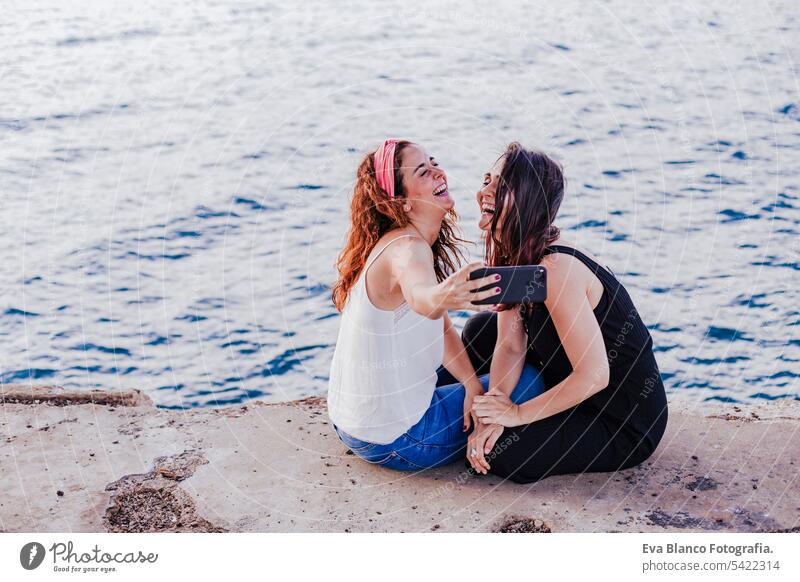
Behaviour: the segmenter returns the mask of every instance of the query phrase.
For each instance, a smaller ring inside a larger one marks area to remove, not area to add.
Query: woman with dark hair
[[[544,154],[512,143],[485,177],[477,198],[481,211],[480,228],[485,231],[487,263],[492,266],[541,264],[547,268],[547,298],[543,304],[507,308],[497,313],[481,313],[470,318],[461,335],[478,373],[490,372],[490,391],[474,398],[473,411],[479,421],[469,440],[467,458],[477,473],[493,473],[520,483],[535,482],[550,475],[621,470],[641,463],[653,453],[664,434],[668,416],[666,396],[653,350],[651,337],[625,288],[610,270],[589,253],[564,239],[554,223],[565,191],[561,166]],[[514,386],[526,361],[542,370],[547,391],[521,405],[508,399],[509,387]],[[494,448],[501,435],[506,446]]]
[[[469,274],[484,263],[472,263],[457,270],[459,259],[455,222],[454,202],[449,193],[445,171],[419,146],[408,141],[387,140],[375,151],[365,156],[358,169],[351,206],[351,225],[347,241],[337,263],[339,277],[333,289],[333,302],[343,315],[331,367],[327,409],[337,435],[354,453],[366,461],[399,470],[416,470],[438,466],[462,458],[471,422],[470,411],[474,397],[483,393],[489,383],[486,377],[477,377],[459,336],[447,314],[448,309],[485,311],[490,307],[471,303],[499,293],[499,286],[480,292],[474,290],[500,282],[493,275],[469,282]],[[536,369],[527,365],[518,373],[511,399],[522,403],[542,392],[544,385]]]

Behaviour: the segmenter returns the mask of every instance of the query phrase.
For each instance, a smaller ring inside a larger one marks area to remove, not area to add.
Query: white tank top
[[[444,318],[432,320],[414,312],[405,302],[393,311],[380,309],[373,305],[366,292],[366,275],[369,268],[385,249],[396,240],[415,235],[401,235],[391,240],[368,262],[350,292],[342,312],[340,328],[331,366],[328,394],[328,410],[331,421],[339,428],[350,435],[367,442],[385,444],[391,443],[420,420],[430,405],[437,380],[437,369],[443,362],[444,339]]]

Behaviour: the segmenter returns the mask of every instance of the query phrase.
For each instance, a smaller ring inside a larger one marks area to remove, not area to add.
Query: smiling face
[[[484,231],[488,231],[496,211],[496,196],[501,174],[503,170],[505,159],[502,155],[495,163],[489,171],[485,173],[482,187],[476,194],[476,198],[480,211],[479,228]],[[509,191],[509,204],[505,204],[502,210],[504,216],[507,214],[508,210],[513,203]],[[501,228],[503,216],[498,218],[497,229]]]
[[[487,263],[491,265],[523,265],[538,264],[544,255],[545,247],[558,239],[559,231],[554,222],[563,199],[565,182],[561,165],[540,151],[527,149],[517,142],[511,142],[505,152],[484,177],[484,184],[476,197],[481,210],[480,228],[485,232]]]
[[[454,202],[449,194],[446,173],[439,166],[435,159],[427,154],[424,149],[414,143],[403,149],[401,153],[401,172],[404,193],[406,198],[411,204],[413,213],[434,213],[443,215],[454,207]]]

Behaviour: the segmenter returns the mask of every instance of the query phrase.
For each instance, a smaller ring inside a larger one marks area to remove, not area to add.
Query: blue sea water
[[[188,408],[324,394],[339,318],[329,298],[334,262],[348,226],[348,199],[359,158],[386,136],[408,137],[422,144],[445,167],[467,239],[479,240],[474,194],[487,168],[511,139],[547,151],[563,162],[569,185],[558,225],[601,258],[623,281],[651,330],[667,390],[699,400],[797,399],[800,370],[800,262],[800,95],[797,72],[798,4],[791,1],[505,3],[477,10],[456,2],[427,3],[419,10],[406,3],[234,2],[18,2],[0,18],[0,282],[1,383],[54,383],[77,388],[143,388],[160,407]]]

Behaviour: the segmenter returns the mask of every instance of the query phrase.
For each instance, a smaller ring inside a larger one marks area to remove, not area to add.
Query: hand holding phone
[[[500,281],[491,285],[477,289],[476,291],[483,291],[498,285],[502,289],[499,294],[476,301],[471,302],[476,305],[491,304],[515,304],[542,303],[547,299],[546,268],[540,265],[523,265],[521,266],[487,267],[478,269],[470,273],[470,280],[478,279],[497,274],[501,276]]]

